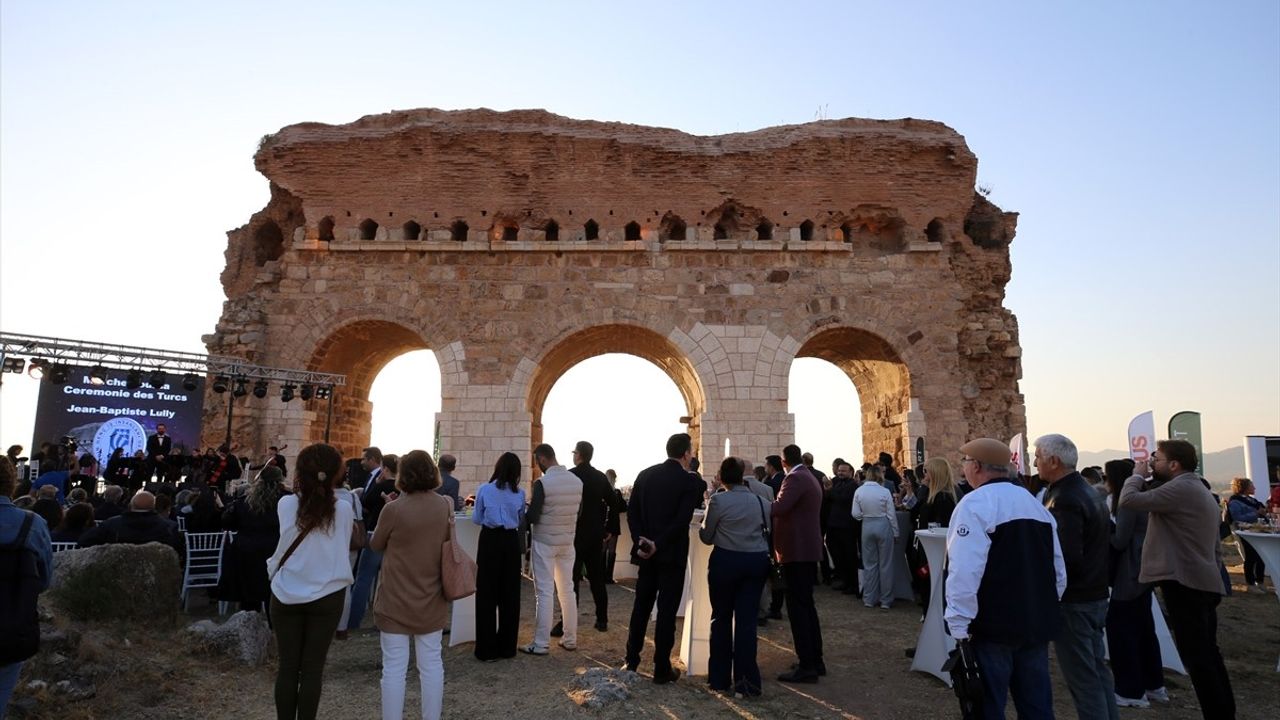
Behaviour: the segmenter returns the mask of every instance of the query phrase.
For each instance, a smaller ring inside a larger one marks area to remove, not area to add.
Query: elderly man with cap
[[[982,672],[984,718],[1003,718],[1007,695],[1011,690],[1019,718],[1053,718],[1053,709],[1047,645],[1059,629],[1058,601],[1066,587],[1066,570],[1053,516],[1032,495],[1011,480],[1011,450],[1005,443],[987,437],[970,441],[960,448],[962,473],[973,489],[959,503],[948,526],[945,624],[957,642],[969,644]]]

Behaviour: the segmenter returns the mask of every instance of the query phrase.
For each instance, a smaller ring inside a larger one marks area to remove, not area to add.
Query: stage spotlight
[[[13,357],[5,357],[3,364],[3,372],[19,374],[23,372],[25,368],[25,361],[23,358]]]
[[[294,397],[296,385],[289,383],[287,383],[282,386],[281,395],[281,400],[286,403],[291,401]]]
[[[49,378],[50,382],[56,385],[64,385],[68,382],[70,374],[70,369],[66,364],[58,363],[51,366],[49,373]]]
[[[259,380],[254,384],[253,393],[254,397],[261,399],[266,397],[269,385],[266,380]]]
[[[143,381],[143,374],[141,369],[134,368],[128,371],[126,379],[126,387],[129,389],[138,389],[142,387]]]
[[[196,374],[192,373],[187,373],[183,378],[182,386],[185,391],[190,392],[194,392],[198,386],[198,378]]]
[[[233,395],[238,398],[248,394],[247,383],[247,379],[243,377],[237,377],[235,380],[235,386],[233,391]]]
[[[307,401],[311,400],[315,393],[315,389],[313,385],[307,383],[301,385],[299,396],[303,401]]]
[[[166,375],[163,369],[158,368],[149,375],[148,384],[153,388],[160,389],[165,383],[166,379]]]
[[[321,385],[316,388],[316,399],[327,399],[331,397],[332,391],[332,386],[328,385]]]
[[[214,392],[219,394],[224,393],[227,391],[229,383],[229,378],[224,375],[217,375],[212,384],[211,388]]]
[[[100,364],[90,368],[88,375],[90,384],[97,386],[105,385],[106,381],[106,368]]]
[[[27,371],[29,376],[34,379],[39,380],[43,378],[48,368],[48,364],[45,360],[37,358],[32,358]]]

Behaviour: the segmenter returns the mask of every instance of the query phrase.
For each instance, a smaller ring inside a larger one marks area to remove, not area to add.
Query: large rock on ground
[[[578,705],[590,709],[597,709],[612,703],[626,700],[631,697],[631,688],[640,680],[640,676],[633,671],[608,669],[598,667],[580,671],[570,683],[569,697]]]
[[[250,665],[260,665],[268,658],[272,633],[263,614],[249,611],[240,611],[231,616],[226,622],[219,624],[212,620],[201,620],[189,626],[187,631],[199,645],[206,649],[224,654]]]
[[[156,542],[143,545],[114,544],[61,552],[54,554],[54,571],[48,597],[60,611],[77,620],[98,621],[105,619],[142,619],[151,620],[171,618],[177,613],[181,574],[177,553],[170,547]]]

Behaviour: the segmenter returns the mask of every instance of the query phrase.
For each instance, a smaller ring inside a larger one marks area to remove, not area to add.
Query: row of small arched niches
[[[853,242],[859,233],[869,231],[866,227],[847,222],[837,226],[817,225],[811,220],[802,221],[799,225],[788,229],[786,237],[775,237],[781,229],[770,222],[765,221],[745,230],[717,224],[711,227],[690,228],[683,221],[667,219],[658,227],[649,230],[650,238],[655,232],[659,241],[716,240],[740,239],[765,241],[779,239],[806,241],[819,240]],[[484,233],[488,239],[507,242],[576,240],[581,241],[612,240],[635,241],[644,240],[646,231],[638,222],[632,221],[621,227],[621,235],[606,233],[602,238],[602,229],[595,220],[589,220],[580,227],[576,238],[565,236],[565,230],[555,220],[548,220],[538,227],[522,227],[515,223],[494,223]],[[429,231],[412,219],[399,227],[400,237],[392,237],[392,231],[367,217],[357,225],[351,238],[360,241],[400,240],[407,241],[447,241],[464,242],[470,238],[472,231],[468,223],[459,219],[446,228]],[[326,217],[318,224],[318,239],[327,242],[336,240],[333,218]],[[941,221],[934,219],[924,231],[930,242],[942,242],[944,235]],[[879,235],[882,231],[870,230],[873,235]]]

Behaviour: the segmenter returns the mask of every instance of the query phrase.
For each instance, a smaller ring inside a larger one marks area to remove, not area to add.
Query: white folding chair
[[[76,549],[77,543],[75,542],[52,542],[52,552],[56,553],[62,551]]]
[[[183,603],[183,610],[187,610],[190,589],[216,587],[220,578],[222,569],[225,532],[185,533],[186,551],[185,571],[180,596]]]
[[[177,518],[177,523],[178,531],[182,533],[186,533],[186,519],[184,515],[178,513]]]

